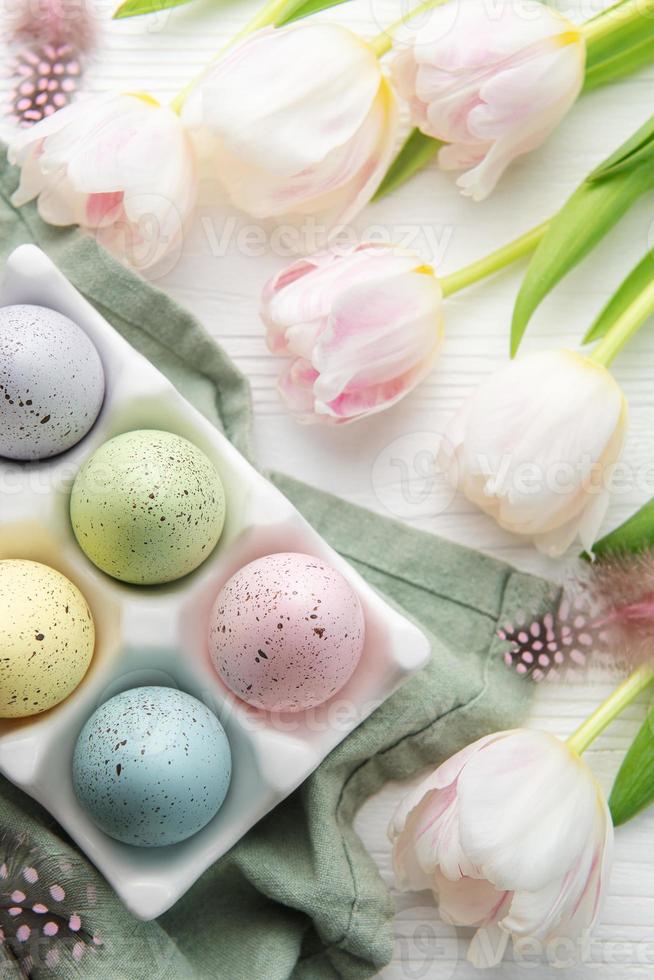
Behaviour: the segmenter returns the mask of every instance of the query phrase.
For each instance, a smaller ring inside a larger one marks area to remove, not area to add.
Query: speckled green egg
[[[154,430],[136,430],[116,437],[101,446],[79,471],[72,490],[70,510],[73,529],[80,547],[95,565],[114,578],[133,584],[152,585],[174,581],[190,573],[208,558],[221,536],[225,518],[225,498],[222,483],[214,466],[204,453],[187,440],[169,432]]]
[[[94,621],[86,600],[74,584],[58,571],[37,562],[11,559],[0,561],[0,718],[20,718],[38,714],[59,704],[75,690],[85,676],[93,655],[95,640]]]

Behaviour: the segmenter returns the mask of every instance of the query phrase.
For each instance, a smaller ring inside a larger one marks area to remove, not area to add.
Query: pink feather
[[[95,41],[95,29],[86,3],[67,0],[25,0],[10,20],[8,34],[12,54],[10,69],[13,79],[13,89],[10,96],[9,114],[21,127],[30,126],[68,104],[78,91],[85,66]]]
[[[654,550],[646,549],[637,554],[615,554],[593,563],[579,562],[560,591],[554,589],[549,609],[534,615],[522,614],[499,630],[497,635],[506,645],[503,654],[506,664],[533,681],[565,679],[570,673],[577,674],[591,663],[609,665],[622,671],[654,659]]]
[[[87,910],[87,883],[83,868],[73,865],[68,858],[42,853],[25,838],[13,832],[0,833],[0,976],[15,977],[27,980],[36,977],[59,975],[69,980],[82,980],[89,972],[89,959],[102,953],[102,941],[89,929]]]
[[[587,573],[585,587],[589,602],[594,609],[597,626],[607,634],[607,642],[620,655],[631,663],[641,663],[654,658],[654,552],[650,549],[645,549],[637,554],[615,554],[591,565]]]

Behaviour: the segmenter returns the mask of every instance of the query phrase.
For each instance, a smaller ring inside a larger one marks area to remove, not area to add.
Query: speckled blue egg
[[[41,460],[60,454],[77,444],[93,426],[103,403],[105,384],[103,365],[94,344],[80,327],[66,316],[48,308],[32,305],[14,305],[0,308],[0,456],[20,461]]]
[[[79,736],[73,757],[73,783],[78,800],[93,822],[108,835],[127,844],[144,847],[157,847],[177,843],[197,833],[215,816],[225,799],[231,779],[231,751],[225,731],[215,715],[201,702],[184,692],[166,687],[140,687],[118,694],[100,706],[86,723]]]

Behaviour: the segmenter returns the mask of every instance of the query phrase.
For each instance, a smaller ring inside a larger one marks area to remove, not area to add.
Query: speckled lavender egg
[[[0,718],[20,718],[38,714],[59,704],[76,689],[86,674],[93,655],[95,640],[94,620],[87,603],[77,587],[59,572],[48,566],[32,561],[8,559],[0,562]]]
[[[118,694],[100,706],[85,724],[76,743],[73,760],[73,783],[78,800],[93,822],[108,835],[124,843],[145,847],[156,847],[177,843],[195,834],[215,816],[224,801],[231,780],[231,752],[225,731],[216,717],[203,703],[186,693],[166,687],[141,687]]]
[[[225,498],[222,483],[214,466],[204,453],[186,439],[165,431],[137,430],[120,435],[103,444],[79,471],[72,490],[70,510],[73,529],[79,545],[94,564],[114,578],[130,583],[149,585],[173,581],[187,575],[208,558],[221,536],[225,518]]]
[[[350,679],[363,651],[365,627],[363,612],[357,594],[342,575],[323,561],[305,554],[280,553],[266,556],[245,566],[229,579],[219,594],[211,613],[209,638],[210,652],[215,667],[230,690],[249,704],[266,710],[296,712],[321,704],[334,695]]]
[[[23,461],[44,459],[60,454],[77,444],[88,432],[95,422],[103,402],[105,387],[103,366],[96,348],[81,328],[66,316],[48,308],[30,305],[16,305],[0,308],[0,456]]]

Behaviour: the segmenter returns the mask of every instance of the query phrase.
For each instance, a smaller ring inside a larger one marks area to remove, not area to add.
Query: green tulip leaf
[[[583,339],[584,344],[592,343],[602,338],[619,318],[651,283],[654,278],[654,251],[650,251],[628,275],[603,309]]]
[[[613,227],[642,194],[654,186],[654,168],[647,161],[637,166],[620,169],[601,180],[586,180],[581,184],[554,218],[532,257],[515,304],[511,332],[511,355],[516,353],[532,315],[545,297],[599,242]]]
[[[649,711],[646,719],[630,747],[618,773],[609,798],[609,806],[614,825],[619,826],[625,823],[654,801],[654,706]]]
[[[167,9],[169,9],[189,3],[192,0],[125,0],[115,11],[113,15],[113,19],[122,19],[135,16],[155,13]]]
[[[595,169],[588,177],[587,181],[595,181],[603,179],[628,168],[633,168],[646,160],[650,155],[654,155],[654,116],[651,116],[643,126]]]
[[[373,199],[378,200],[395,190],[426,165],[435,155],[443,144],[441,141],[425,135],[418,129],[413,129],[390,166]]]
[[[332,7],[340,5],[347,0],[299,0],[299,2],[291,2],[288,7],[276,21],[275,26],[280,27]]]
[[[615,554],[638,553],[647,548],[654,546],[654,499],[651,499],[622,524],[595,543],[592,550],[595,557],[599,559]]]

